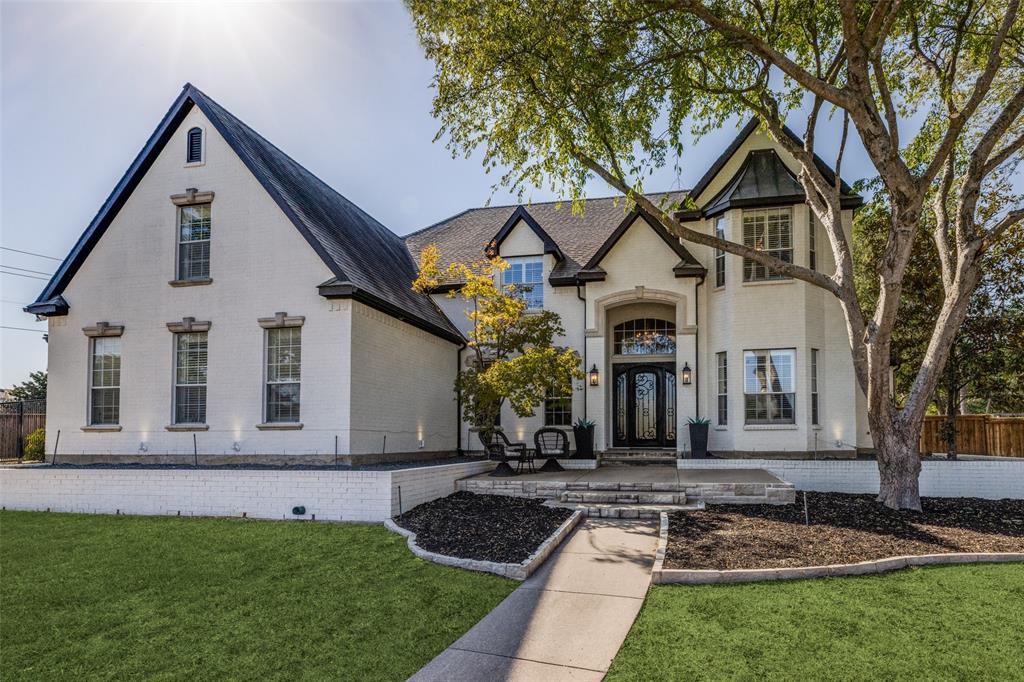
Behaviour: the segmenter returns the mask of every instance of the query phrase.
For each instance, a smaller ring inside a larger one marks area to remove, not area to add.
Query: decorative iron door
[[[676,439],[675,416],[676,390],[674,368],[671,364],[645,364],[641,365],[615,365],[613,383],[613,445],[617,447],[674,447]]]

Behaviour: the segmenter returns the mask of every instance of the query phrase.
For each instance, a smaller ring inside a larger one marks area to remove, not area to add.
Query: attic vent
[[[202,129],[195,127],[189,130],[187,137],[187,163],[197,163],[202,161]]]

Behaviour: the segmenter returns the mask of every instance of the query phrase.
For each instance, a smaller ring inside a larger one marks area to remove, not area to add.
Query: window
[[[572,401],[571,396],[555,396],[549,392],[549,394],[545,401],[544,410],[544,422],[545,426],[567,426],[571,425],[571,405]]]
[[[206,418],[208,344],[206,332],[175,333],[175,375],[174,424],[205,424]]]
[[[524,299],[528,310],[538,310],[543,308],[543,257],[528,257],[526,258],[511,258],[507,259],[509,267],[502,272],[502,284],[507,290],[511,290]]]
[[[727,374],[727,352],[720,352],[716,354],[717,364],[717,424],[723,426],[728,424]]]
[[[810,373],[811,391],[811,416],[813,425],[819,425],[818,379],[818,349],[811,349],[811,369]]]
[[[119,421],[120,374],[121,364],[121,339],[117,337],[98,337],[91,340],[91,360],[89,425],[117,425]]]
[[[615,326],[613,332],[614,354],[622,355],[674,354],[676,349],[676,332],[674,323],[659,319],[644,318],[631,320]]]
[[[210,204],[198,204],[179,207],[179,235],[177,280],[198,280],[210,278],[210,247],[211,227]]]
[[[809,258],[808,263],[811,270],[816,270],[816,235],[817,221],[812,212],[811,214],[810,212],[808,238]]]
[[[187,138],[187,163],[201,163],[203,159],[203,133],[201,129],[197,127],[193,127],[188,131]]]
[[[301,335],[301,327],[284,327],[267,330],[266,410],[265,419],[267,423],[282,422],[298,422],[300,414]]]
[[[791,208],[778,208],[743,212],[744,245],[764,251],[788,263],[793,263],[791,219]],[[764,266],[749,259],[744,259],[744,282],[788,279],[788,277],[774,272]]]
[[[791,424],[795,422],[794,349],[766,350],[745,351],[744,356],[744,380],[745,418],[747,424]]]
[[[725,258],[725,252],[719,249],[715,249],[715,286],[720,287],[724,286],[726,281],[725,270],[726,263]],[[726,218],[721,215],[716,221],[716,236],[720,239],[725,240],[725,234]]]

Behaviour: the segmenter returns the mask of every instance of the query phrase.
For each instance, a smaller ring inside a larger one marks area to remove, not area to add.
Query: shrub
[[[28,435],[25,441],[23,460],[28,461],[43,461],[45,448],[45,428],[40,427]]]

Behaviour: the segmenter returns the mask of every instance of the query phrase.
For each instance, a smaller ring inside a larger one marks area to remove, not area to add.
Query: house
[[[527,439],[543,424],[567,429],[577,416],[596,421],[595,447],[688,452],[687,418],[711,418],[710,449],[721,455],[849,455],[870,446],[863,397],[856,386],[841,309],[829,294],[800,281],[782,278],[749,261],[681,241],[616,198],[589,199],[581,216],[553,203],[471,209],[401,239],[188,83],[40,296],[26,311],[48,318],[50,383],[46,451],[69,455],[153,460],[197,454],[309,462],[421,459],[479,447],[471,428],[460,419],[451,384],[467,359],[462,302],[445,295],[457,282],[427,296],[411,291],[419,252],[436,243],[444,260],[477,260],[490,248],[510,263],[504,282],[530,286],[528,304],[560,313],[567,334],[559,343],[576,349],[589,376],[568,396],[551,396],[531,419],[503,413],[500,423],[516,439]],[[834,268],[824,232],[810,216],[792,159],[752,121],[690,191],[657,196],[659,200],[695,203],[679,216],[694,227],[765,248],[786,259],[828,272]],[[860,199],[844,184],[844,222],[848,230]]]

